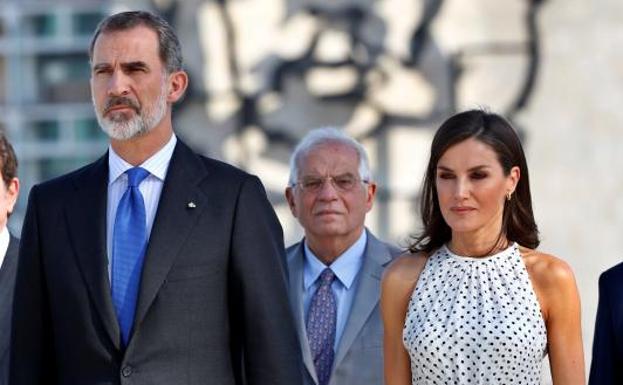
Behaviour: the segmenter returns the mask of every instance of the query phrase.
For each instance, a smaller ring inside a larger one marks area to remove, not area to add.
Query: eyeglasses
[[[351,191],[360,183],[366,184],[370,182],[348,174],[343,175],[320,177],[306,177],[296,182],[293,186],[298,185],[304,193],[316,193],[322,190],[326,181],[329,180],[335,189],[340,192],[347,192]]]

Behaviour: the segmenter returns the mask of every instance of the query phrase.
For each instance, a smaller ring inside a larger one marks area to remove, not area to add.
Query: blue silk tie
[[[144,169],[137,166],[126,171],[128,178],[128,186],[118,204],[113,232],[112,253],[111,284],[113,303],[116,311],[124,346],[126,347],[132,330],[145,249],[147,237],[146,232],[146,214],[144,200],[139,188],[140,183],[150,174]]]
[[[331,286],[336,276],[331,269],[327,268],[319,276],[320,284],[313,296],[309,307],[306,326],[309,344],[318,380],[319,385],[325,385],[329,383],[334,357],[334,347],[336,328],[336,320],[337,310],[336,299]]]

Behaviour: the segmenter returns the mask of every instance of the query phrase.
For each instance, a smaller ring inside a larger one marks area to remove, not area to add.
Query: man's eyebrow
[[[131,61],[133,62],[122,63],[121,66],[124,70],[134,70],[141,69],[148,70],[149,66],[143,61]]]
[[[149,66],[143,61],[131,61],[133,62],[122,63],[121,66],[123,70],[149,70]],[[109,69],[113,67],[108,63],[99,63],[94,65],[92,70],[95,71]]]
[[[92,70],[95,71],[106,69],[109,69],[110,67],[111,66],[107,63],[98,63],[93,66]]]
[[[355,177],[355,173],[351,172],[346,172],[342,173],[333,175],[329,175],[333,178],[346,177]],[[309,175],[304,175],[301,177],[306,178],[324,178],[327,176],[315,174],[307,174]]]

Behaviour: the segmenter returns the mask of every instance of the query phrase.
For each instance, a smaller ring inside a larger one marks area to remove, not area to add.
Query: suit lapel
[[[106,249],[106,227],[108,183],[108,153],[90,167],[84,170],[82,174],[77,176],[74,182],[75,195],[68,198],[66,214],[68,231],[77,257],[77,261],[86,284],[90,296],[109,336],[116,348],[120,349],[120,333],[111,296],[108,269],[108,259]]]
[[[391,256],[386,246],[378,240],[369,232],[366,233],[368,238],[364,257],[364,261],[359,276],[359,282],[347,322],[337,349],[333,370],[334,372],[344,358],[355,339],[360,332],[371,313],[378,304],[380,297],[380,288],[384,265],[391,261]]]
[[[315,370],[307,336],[304,313],[303,298],[305,289],[303,280],[304,272],[304,251],[303,242],[300,242],[292,251],[291,255],[289,255],[288,267],[289,279],[289,294],[292,308],[294,313],[294,317],[302,352],[304,366],[315,383],[318,384],[317,376]]]
[[[164,281],[187,236],[206,205],[207,198],[199,186],[200,182],[207,176],[207,170],[200,158],[196,155],[184,144],[178,140],[167,173],[146,252],[143,268],[134,325],[134,330],[138,329],[148,310]],[[190,202],[194,204],[189,207]]]

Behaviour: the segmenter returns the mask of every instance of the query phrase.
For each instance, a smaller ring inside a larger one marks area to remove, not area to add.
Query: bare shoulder
[[[556,290],[567,287],[575,287],[575,278],[572,270],[568,263],[555,256],[536,250],[520,247],[520,250],[529,275],[534,284],[541,290]]]
[[[554,316],[577,314],[579,311],[579,296],[573,272],[570,266],[564,261],[558,257],[535,250],[520,247],[520,251],[522,255],[529,276],[540,304],[543,316],[547,323]]]
[[[394,259],[390,265],[385,270],[383,276],[383,287],[386,291],[388,289],[392,291],[396,290],[401,291],[409,289],[412,290],[426,264],[428,258],[425,253],[405,253]]]

